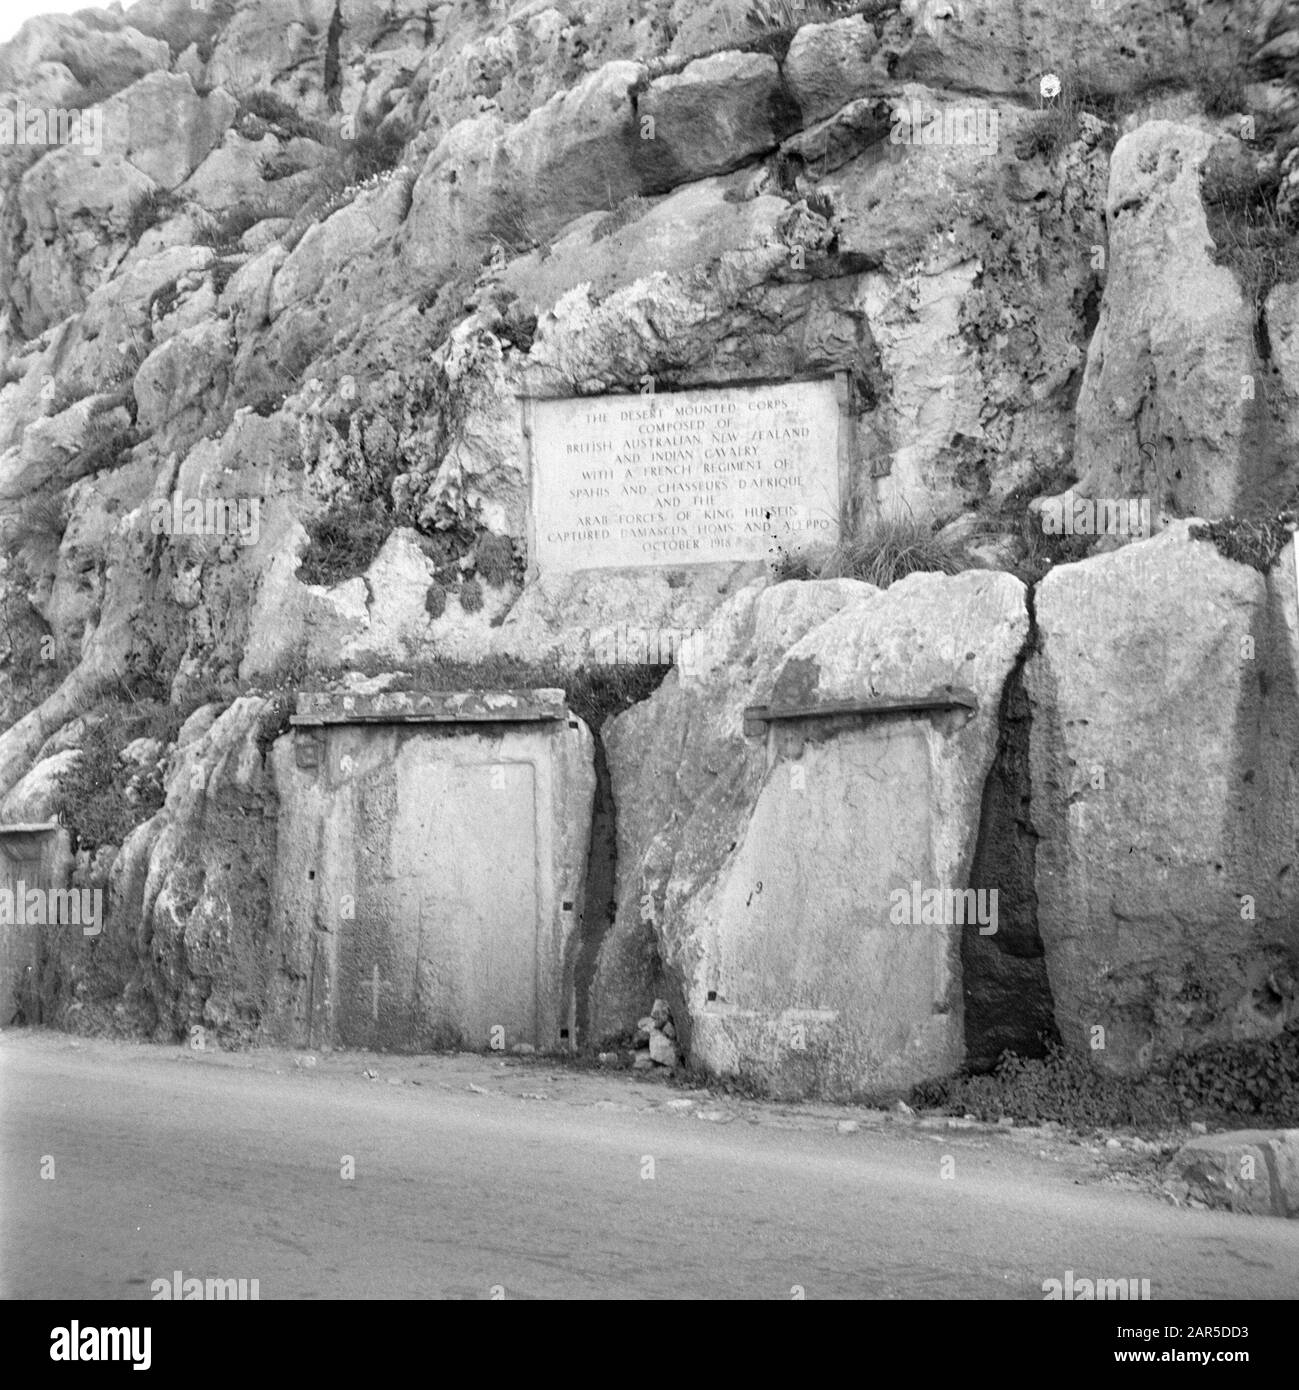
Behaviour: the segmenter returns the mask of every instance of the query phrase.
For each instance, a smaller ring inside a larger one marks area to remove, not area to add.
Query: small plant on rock
[[[109,383],[115,386],[120,386],[127,381],[133,379],[150,351],[148,343],[138,336],[133,336],[120,346],[119,360],[111,371],[107,373]]]
[[[540,232],[532,212],[528,193],[520,185],[505,183],[497,194],[486,227],[487,234],[496,245],[509,255],[525,254],[539,247],[542,243]]]
[[[1191,78],[1207,114],[1217,118],[1245,111],[1248,107],[1245,86],[1249,69],[1249,56],[1242,37],[1225,32],[1206,43],[1201,43],[1191,56],[1190,70]]]
[[[1205,206],[1209,232],[1215,243],[1212,255],[1215,264],[1228,266],[1234,271],[1247,298],[1260,306],[1275,285],[1299,279],[1299,229],[1278,210],[1274,190],[1269,190],[1239,206],[1218,203]]]
[[[1056,566],[1076,562],[1086,557],[1095,546],[1097,538],[1090,535],[1053,535],[1045,532],[1040,514],[1024,511],[1020,517],[1017,542],[1018,559],[1013,571],[1025,584],[1034,585]]]
[[[513,577],[514,563],[513,545],[509,537],[495,534],[487,534],[478,543],[475,560],[477,572],[487,584],[498,587],[508,584]]]
[[[173,278],[154,292],[149,301],[148,312],[151,319],[164,319],[174,310],[180,299],[179,278]]]
[[[229,254],[240,249],[242,235],[269,215],[266,206],[260,202],[245,200],[226,210],[206,223],[195,235],[195,244],[209,246],[221,254]]]
[[[242,122],[250,115],[275,129],[276,133],[290,138],[297,137],[320,141],[324,133],[319,122],[304,116],[276,94],[266,89],[258,89],[247,94],[239,103],[238,119]]]
[[[1045,107],[1035,114],[1018,134],[1015,143],[1015,153],[1024,161],[1037,156],[1052,159],[1078,137],[1082,103],[1078,84],[1071,76],[1063,80],[1054,74],[1046,74],[1041,80],[1041,97]]]
[[[459,595],[460,604],[463,610],[468,613],[478,612],[483,608],[484,600],[482,586],[479,580],[473,576],[463,582],[460,588]]]
[[[10,585],[8,596],[0,600],[0,728],[8,728],[11,722],[34,707],[62,682],[68,669],[58,660],[55,641],[49,626],[16,585]]]
[[[139,436],[132,426],[123,424],[105,414],[95,417],[87,429],[82,450],[68,466],[67,473],[73,477],[87,477],[118,465],[123,455],[139,443]]]
[[[78,849],[93,850],[104,844],[120,846],[131,831],[161,808],[165,797],[161,776],[143,779],[121,759],[121,750],[138,738],[156,738],[165,745],[174,741],[185,713],[165,700],[136,700],[128,689],[129,702],[108,702],[87,715],[81,758],[60,780],[60,808]]]
[[[167,190],[159,187],[146,191],[135,198],[130,205],[127,216],[127,236],[133,244],[147,231],[183,207],[183,201]]]
[[[375,558],[391,531],[391,518],[368,503],[339,499],[318,516],[304,523],[312,543],[301,560],[297,576],[301,583],[331,585],[363,573]]]
[[[592,231],[592,242],[598,241],[606,238],[641,218],[654,204],[649,199],[639,196],[631,196],[622,200],[617,207],[605,215]]]
[[[46,414],[57,415],[94,393],[94,388],[79,380],[59,382],[46,403]]]
[[[435,579],[428,587],[425,597],[424,606],[431,620],[435,621],[442,617],[445,611],[447,602],[447,591],[444,585]]]
[[[879,517],[867,523],[857,533],[842,539],[816,568],[816,577],[824,579],[845,577],[863,580],[878,587],[886,587],[914,572],[935,572],[954,574],[970,566],[960,546],[938,536],[927,519],[908,514]]]
[[[377,129],[360,131],[344,148],[349,180],[360,183],[396,168],[401,162],[407,138],[405,132],[395,125],[388,125]]]
[[[1296,518],[1293,513],[1283,513],[1276,516],[1248,518],[1228,517],[1192,526],[1189,530],[1190,539],[1208,541],[1226,558],[1240,564],[1248,565],[1265,574],[1275,565],[1286,545],[1291,541]]]
[[[0,549],[18,562],[29,577],[33,577],[58,550],[68,522],[67,500],[65,494],[37,494],[23,499],[16,512],[0,530]]]
[[[241,266],[242,262],[238,258],[228,257],[223,257],[213,262],[210,268],[210,274],[213,291],[219,296],[224,292],[230,280]]]

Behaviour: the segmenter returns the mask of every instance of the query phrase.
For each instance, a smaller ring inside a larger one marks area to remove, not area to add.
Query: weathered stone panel
[[[309,983],[294,1029],[305,1043],[400,1050],[528,1045],[549,1050],[572,1040],[571,972],[579,929],[594,780],[591,736],[562,706],[562,691],[512,694],[303,697],[294,734],[276,748],[277,783],[281,792],[280,850],[274,914],[295,941],[300,975]]]

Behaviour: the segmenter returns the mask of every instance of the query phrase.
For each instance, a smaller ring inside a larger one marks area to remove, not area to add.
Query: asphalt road
[[[480,1057],[396,1058],[335,1054],[317,1059],[280,1051],[222,1055],[9,1030],[0,1034],[0,1285],[5,1297],[150,1299],[152,1280],[173,1275],[257,1279],[260,1298],[793,1298],[1041,1298],[1045,1278],[1149,1278],[1153,1298],[1293,1299],[1299,1289],[1299,1223],[1174,1208],[1138,1185],[1098,1180],[1098,1163],[1076,1144],[976,1129],[955,1132],[832,1107],[773,1107],[712,1097],[634,1078]],[[861,1128],[838,1131],[849,1115]]]

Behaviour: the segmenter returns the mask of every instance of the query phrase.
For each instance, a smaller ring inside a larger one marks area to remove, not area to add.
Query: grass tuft
[[[93,850],[104,844],[120,846],[132,830],[160,810],[165,798],[161,769],[144,779],[119,759],[123,747],[140,737],[158,738],[164,746],[174,742],[185,716],[179,708],[161,700],[133,700],[130,704],[114,702],[102,705],[88,715],[81,759],[60,781],[59,808],[78,849]]]
[[[605,215],[592,231],[592,242],[599,241],[608,237],[638,220],[653,206],[652,200],[635,195],[622,200],[615,209]]]
[[[841,539],[824,558],[814,561],[798,555],[784,555],[777,569],[778,580],[849,578],[863,580],[882,589],[914,572],[934,572],[954,574],[971,567],[961,546],[937,536],[928,520],[907,513],[873,519],[856,534]]]
[[[138,195],[130,205],[127,216],[127,233],[129,241],[134,243],[146,232],[184,207],[184,200],[165,189],[157,187]]]
[[[513,579],[515,559],[512,541],[508,536],[487,533],[479,540],[475,554],[475,568],[485,582],[495,587],[507,585]]]
[[[95,392],[95,387],[80,380],[68,380],[56,384],[46,403],[46,414],[52,416],[63,412]]]
[[[125,453],[141,441],[134,427],[109,418],[106,413],[95,417],[87,428],[82,449],[68,465],[67,473],[73,478],[87,477],[117,466]]]
[[[237,120],[241,122],[251,116],[272,127],[277,135],[292,138],[299,137],[322,142],[326,134],[320,122],[302,115],[286,101],[267,89],[257,89],[248,93],[240,100]]]
[[[462,608],[466,613],[478,612],[483,608],[484,600],[482,586],[478,578],[470,577],[463,582],[459,591],[459,601]]]
[[[1275,517],[1250,519],[1228,517],[1190,527],[1190,538],[1209,542],[1228,560],[1251,567],[1265,574],[1273,567],[1293,535],[1295,522],[1294,514],[1282,514]]]
[[[435,621],[442,617],[445,612],[447,601],[447,591],[444,585],[435,579],[428,587],[425,597],[425,608],[431,620]]]
[[[15,514],[8,519],[0,531],[0,552],[17,561],[29,578],[34,578],[57,552],[69,520],[66,495],[45,493],[27,497],[20,504]]]
[[[209,220],[197,230],[194,238],[195,244],[211,247],[220,254],[227,255],[240,249],[242,235],[259,222],[272,215],[263,203],[246,199]]]
[[[304,523],[311,542],[300,563],[296,577],[304,584],[333,585],[364,573],[379,552],[392,530],[393,522],[390,515],[371,502],[341,499],[334,502],[320,514]]]
[[[1275,285],[1299,279],[1299,229],[1278,213],[1274,197],[1265,195],[1242,206],[1228,203],[1211,203],[1206,205],[1209,232],[1215,244],[1212,256],[1215,264],[1228,266],[1234,271],[1248,300],[1260,305]]]

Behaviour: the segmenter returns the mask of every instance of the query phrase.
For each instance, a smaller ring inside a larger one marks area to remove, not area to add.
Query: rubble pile
[[[673,1069],[678,1065],[679,1057],[675,1039],[677,1035],[670,1008],[664,999],[655,999],[649,1015],[638,1019],[633,1067],[638,1070],[646,1070],[659,1067]]]

